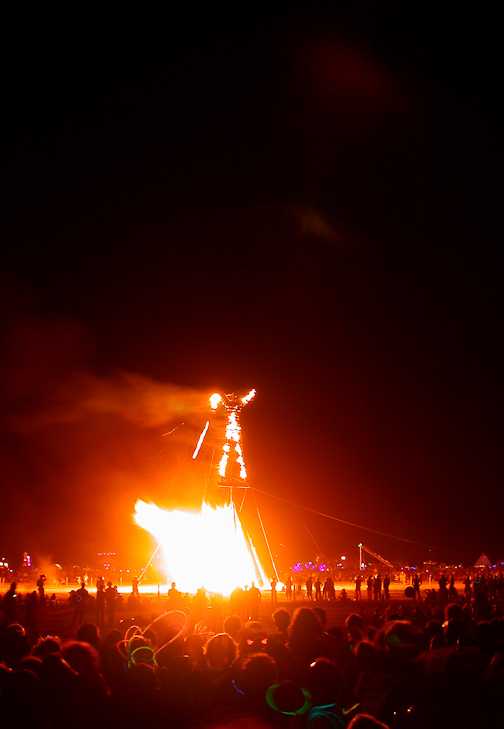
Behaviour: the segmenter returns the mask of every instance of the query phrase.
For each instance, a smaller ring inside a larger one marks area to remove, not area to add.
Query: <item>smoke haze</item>
[[[179,502],[198,503],[204,478],[199,460],[181,472],[181,466],[193,451],[202,426],[209,415],[208,397],[211,393],[160,382],[138,374],[121,371],[97,374],[92,369],[92,338],[80,325],[68,320],[29,315],[18,311],[7,320],[2,332],[1,447],[3,499],[3,514],[20,525],[13,544],[1,545],[18,561],[24,551],[48,555],[46,561],[64,562],[84,558],[90,562],[98,551],[123,551],[132,559],[140,548],[150,549],[150,537],[145,537],[132,523],[133,506],[137,498],[153,499],[162,505]],[[212,443],[212,431],[204,441],[207,449]]]

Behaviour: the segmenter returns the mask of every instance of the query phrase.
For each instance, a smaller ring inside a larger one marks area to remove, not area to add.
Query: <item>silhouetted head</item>
[[[266,707],[266,702],[265,697],[267,689],[278,681],[278,674],[276,665],[274,659],[269,655],[262,653],[257,653],[250,656],[243,662],[240,673],[237,679],[238,685],[245,695],[247,702],[260,709]]]
[[[184,655],[190,658],[195,665],[200,665],[203,663],[204,657],[205,638],[200,634],[189,634],[185,640],[184,647]]]
[[[276,627],[278,631],[283,632],[287,632],[288,627],[291,619],[290,615],[288,611],[282,608],[280,608],[273,613],[272,617]]]
[[[42,660],[49,654],[56,654],[61,655],[62,647],[60,639],[57,636],[53,637],[40,638],[36,645],[32,648],[31,654],[38,657]]]
[[[91,623],[84,623],[77,629],[77,640],[85,642],[96,648],[98,648],[100,644],[100,638],[97,626]]]
[[[223,628],[224,626],[224,632],[228,633],[234,640],[238,642],[242,626],[241,618],[237,615],[229,615],[224,621]]]
[[[63,646],[63,657],[74,670],[82,676],[90,678],[99,673],[101,668],[98,652],[90,644],[78,641],[70,641]]]
[[[323,657],[318,657],[310,666],[308,677],[308,687],[312,696],[313,706],[320,706],[333,703],[338,702],[341,685],[341,676],[339,668],[334,662],[327,658]]]
[[[209,669],[218,672],[224,672],[230,667],[237,657],[237,645],[233,638],[226,633],[221,633],[212,637],[207,643],[205,653]]]
[[[317,616],[323,628],[324,629],[325,629],[327,621],[326,611],[323,608],[319,607],[315,607],[311,609],[313,610],[313,611]]]
[[[293,617],[288,629],[288,640],[290,649],[304,653],[311,653],[323,631],[321,624],[316,614],[310,608],[298,608],[294,613]]]

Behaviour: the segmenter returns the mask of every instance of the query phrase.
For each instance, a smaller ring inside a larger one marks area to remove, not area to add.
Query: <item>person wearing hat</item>
[[[85,587],[85,583],[83,581],[80,588],[75,592],[75,600],[74,613],[72,623],[74,625],[81,625],[84,620],[89,594]]]

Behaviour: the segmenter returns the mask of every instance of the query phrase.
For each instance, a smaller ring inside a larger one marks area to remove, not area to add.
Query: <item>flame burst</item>
[[[246,537],[233,504],[214,508],[203,502],[200,512],[174,510],[168,511],[140,500],[136,502],[134,519],[137,525],[149,531],[161,544],[169,579],[176,582],[177,588],[183,592],[194,593],[202,587],[211,592],[229,595],[238,586],[250,585],[253,580],[261,588],[268,583],[253,547]]]

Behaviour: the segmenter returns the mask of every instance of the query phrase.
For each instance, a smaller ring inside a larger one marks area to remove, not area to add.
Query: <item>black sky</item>
[[[129,523],[136,497],[168,504],[187,497],[191,477],[185,458],[206,418],[206,399],[211,392],[257,388],[257,398],[243,414],[246,460],[260,510],[284,563],[311,558],[318,548],[326,554],[351,551],[360,540],[390,558],[471,563],[485,550],[494,561],[502,557],[502,287],[501,244],[502,163],[499,114],[500,66],[492,18],[418,12],[358,4],[351,9],[245,17],[239,14],[85,24],[69,22],[64,34],[47,20],[40,28],[12,25],[3,75],[2,244],[2,526],[0,550],[15,560],[24,549],[62,561],[90,559],[101,548],[150,548]],[[360,529],[322,518],[302,506],[359,525]],[[435,547],[440,551],[379,535],[363,527]],[[173,437],[162,435],[184,421]],[[264,493],[298,504],[294,508]]]

